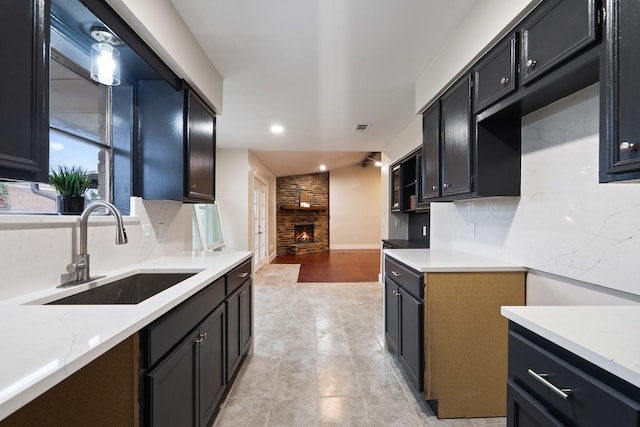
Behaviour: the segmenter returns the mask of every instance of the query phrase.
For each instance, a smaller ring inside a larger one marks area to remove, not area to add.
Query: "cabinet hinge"
[[[597,11],[597,24],[600,25],[604,24],[604,23],[606,20],[606,10],[604,6],[602,8]]]

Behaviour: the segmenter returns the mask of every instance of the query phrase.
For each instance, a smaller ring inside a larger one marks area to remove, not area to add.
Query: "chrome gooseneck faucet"
[[[104,201],[95,201],[84,210],[80,218],[80,223],[79,252],[76,258],[76,262],[70,265],[70,272],[76,272],[76,279],[72,281],[63,284],[59,287],[67,287],[91,281],[89,256],[87,246],[87,239],[88,219],[90,214],[96,209],[102,207],[106,208],[114,217],[116,224],[116,234],[115,241],[118,245],[127,243],[128,241],[121,214],[117,208],[111,203]]]

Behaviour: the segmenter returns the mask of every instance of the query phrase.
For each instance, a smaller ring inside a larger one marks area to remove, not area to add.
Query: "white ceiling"
[[[369,152],[382,151],[414,118],[414,81],[477,0],[171,0],[174,5],[224,79],[222,115],[218,119],[217,145],[222,148],[247,148],[253,150],[269,170],[277,176],[315,172],[322,161],[330,168],[345,166],[347,157],[352,164],[360,162]],[[274,122],[286,127],[282,135],[272,135],[269,129]],[[353,133],[354,124],[369,124],[369,129],[363,133]]]

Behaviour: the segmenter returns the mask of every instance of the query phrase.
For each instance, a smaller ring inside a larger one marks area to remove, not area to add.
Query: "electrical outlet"
[[[427,227],[428,226],[424,225],[422,227],[422,233],[423,237],[426,237],[427,235]]]
[[[476,237],[476,223],[474,222],[470,222],[468,225],[468,237],[473,239],[474,238]]]
[[[400,228],[401,227],[401,223],[400,219],[395,219],[395,226],[396,228]]]
[[[166,225],[163,223],[159,223],[158,226],[158,239],[159,241],[163,241],[165,237],[166,231]]]
[[[143,240],[142,238],[143,243],[149,243],[151,240],[152,229],[151,224],[143,224],[142,226]]]

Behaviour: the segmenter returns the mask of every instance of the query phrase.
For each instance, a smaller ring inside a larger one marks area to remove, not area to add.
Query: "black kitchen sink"
[[[140,273],[109,283],[63,298],[47,303],[47,305],[101,305],[124,304],[137,304],[151,297],[192,276],[197,273]]]

